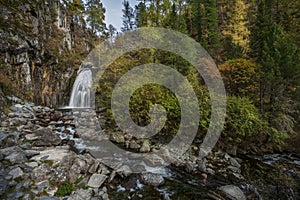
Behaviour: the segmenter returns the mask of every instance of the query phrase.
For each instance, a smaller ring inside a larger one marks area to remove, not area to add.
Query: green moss
[[[75,184],[76,184],[80,183],[83,179],[83,177],[78,178],[75,182]]]
[[[28,143],[33,144],[33,141],[31,140],[24,140],[24,143]]]
[[[67,181],[63,181],[65,182],[61,182],[58,186],[58,189],[55,194],[55,196],[62,197],[66,196],[71,194],[74,189],[74,187],[72,183]]]
[[[88,186],[83,186],[82,189],[87,190],[88,188]]]
[[[54,180],[49,180],[49,183],[51,186],[56,185],[57,182]]]
[[[43,160],[42,162],[49,165],[49,166],[53,166],[53,164],[54,164],[52,160]]]

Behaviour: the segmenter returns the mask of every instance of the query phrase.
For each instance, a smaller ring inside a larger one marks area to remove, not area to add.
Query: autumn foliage
[[[253,97],[257,96],[259,89],[259,69],[258,65],[252,62],[245,59],[233,59],[235,60],[230,60],[221,65],[220,65],[219,69],[223,78],[227,93],[230,95],[241,96],[249,96]]]

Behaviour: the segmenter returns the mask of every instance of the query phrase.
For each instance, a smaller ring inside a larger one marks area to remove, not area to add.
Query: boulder
[[[124,135],[122,133],[114,132],[111,134],[110,140],[111,138],[111,141],[118,143],[124,143],[125,141]]]
[[[207,172],[207,170],[206,166],[207,162],[206,158],[199,158],[198,163],[198,167],[201,172]]]
[[[100,164],[98,160],[94,160],[94,161],[90,166],[88,170],[88,172],[92,174],[96,172],[97,172],[99,165]]]
[[[146,184],[147,185],[155,186],[156,187],[161,185],[164,184],[165,180],[164,179],[161,175],[157,174],[149,173],[144,173],[142,174],[141,175],[141,179],[142,183]]]
[[[78,177],[80,174],[81,173],[86,173],[88,171],[89,167],[88,163],[83,159],[78,157],[77,157],[73,160],[72,165],[69,171],[69,178],[71,182],[75,182],[78,178]]]
[[[156,154],[151,154],[153,155],[150,155],[146,157],[145,158],[144,162],[149,166],[152,167],[156,167],[163,166],[165,163],[164,159],[162,158]]]
[[[38,136],[34,134],[26,134],[25,137],[26,140],[33,141],[39,139],[39,136]]]
[[[8,174],[12,176],[13,179],[15,179],[23,176],[24,174],[21,168],[20,167],[16,167],[18,168],[15,168],[11,170],[10,170]]]
[[[107,178],[107,176],[102,174],[93,174],[90,178],[87,185],[90,187],[94,188],[98,188],[101,187],[101,186],[105,181]]]
[[[150,152],[151,148],[151,144],[150,140],[146,139],[145,141],[144,139],[142,146],[140,150],[141,153],[146,153]]]
[[[129,148],[137,150],[141,148],[141,147],[137,142],[136,140],[131,140],[129,144]]]
[[[6,181],[6,179],[1,177],[0,180],[0,196],[6,192],[7,188],[9,188],[9,184],[7,179]]]
[[[25,163],[25,165],[31,168],[34,168],[38,166],[38,163],[36,162],[27,162],[29,163]]]
[[[61,162],[67,163],[76,155],[74,152],[67,149],[64,149],[56,147],[57,148],[49,148],[42,151],[40,151],[39,155],[37,155],[31,158],[31,160],[37,161],[46,160],[50,160],[54,162],[54,163],[57,162],[63,163]]]
[[[50,117],[51,121],[58,121],[63,117],[63,113],[59,111],[55,111],[51,117],[51,119]]]
[[[21,163],[27,161],[26,153],[21,148],[17,146],[12,146],[14,147],[10,147],[3,149],[0,150],[0,154],[2,154],[6,157],[4,159],[9,161],[9,162],[13,164],[17,163]]]
[[[246,197],[240,188],[236,186],[232,185],[225,185],[227,186],[223,186],[219,188],[218,189],[224,193],[228,199],[233,200],[246,200]]]
[[[12,106],[11,105],[10,110],[11,110],[15,112],[21,112],[22,111],[22,107],[24,107],[20,104],[16,104]]]
[[[126,165],[124,165],[122,166],[116,170],[116,173],[122,177],[127,177],[132,174],[132,171],[130,167]]]
[[[234,158],[231,157],[230,160],[230,164],[235,167],[240,168],[241,166],[239,162]]]
[[[61,140],[62,139],[49,128],[40,128],[35,131],[32,133],[39,137],[34,143],[37,146],[56,146],[60,144]]]
[[[36,155],[39,155],[41,153],[39,151],[33,150],[25,150],[25,154],[27,158],[30,158]]]

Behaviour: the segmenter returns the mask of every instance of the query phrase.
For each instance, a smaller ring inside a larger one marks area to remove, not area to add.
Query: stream
[[[124,199],[127,197],[131,197],[131,199],[138,199],[139,194],[150,199],[174,199],[178,200],[193,199],[223,199],[218,188],[224,185],[235,185],[240,187],[246,195],[248,199],[282,199],[295,200],[300,198],[300,178],[299,174],[300,170],[299,162],[299,158],[291,157],[291,158],[284,154],[268,154],[260,157],[256,156],[245,156],[249,158],[243,157],[242,173],[246,178],[246,180],[238,180],[229,178],[225,178],[222,174],[208,175],[207,180],[203,180],[201,173],[188,173],[171,165],[166,170],[167,174],[163,174],[166,183],[158,187],[151,187],[141,184],[138,176],[133,176],[131,180],[116,183],[118,188],[121,188],[116,192],[112,193],[113,199]],[[136,183],[130,186],[135,189],[126,189],[126,185],[131,181]],[[278,164],[282,170],[282,173],[275,171]],[[255,167],[246,168],[253,162]],[[261,176],[262,180],[257,178],[257,176]]]
[[[190,199],[223,199],[218,188],[225,185],[235,185],[241,188],[248,199],[285,199],[294,200],[299,199],[300,189],[300,159],[296,156],[285,154],[266,154],[262,156],[252,155],[240,155],[237,159],[241,160],[241,175],[245,179],[237,179],[235,176],[227,175],[224,169],[224,173],[208,174],[207,179],[203,177],[203,173],[196,171],[192,173],[188,173],[184,168],[177,167],[173,165],[163,168],[152,168],[144,164],[148,172],[162,176],[164,179],[164,184],[156,187],[150,186],[142,183],[141,178],[138,174],[133,174],[125,179],[117,178],[112,181],[109,193],[112,199],[175,199],[181,200]],[[98,160],[110,159],[109,150],[101,148],[96,149],[92,149],[102,155],[108,155],[104,158]],[[121,156],[115,156],[116,160],[124,165],[136,160],[122,160]],[[83,148],[87,148],[81,139],[75,138],[74,140],[78,143],[77,147]],[[69,126],[70,133],[74,132]]]
[[[233,185],[239,187],[248,199],[282,199],[295,200],[300,198],[300,158],[294,155],[284,154],[266,154],[261,156],[255,155],[239,155],[233,158],[226,154],[220,157],[212,158],[209,162],[214,172],[202,172],[198,169],[188,173],[184,166],[179,167],[172,164],[166,168],[152,167],[148,166],[144,163],[142,164],[146,171],[163,177],[164,183],[158,186],[148,185],[142,182],[140,174],[134,173],[124,179],[117,176],[112,181],[108,190],[111,199],[166,199],[164,200],[175,199],[181,200],[190,199],[226,199],[219,188],[226,185]],[[79,152],[85,149],[89,149],[95,157],[104,163],[111,162],[116,162],[123,165],[131,166],[136,160],[127,158],[123,159],[122,155],[111,154],[115,150],[104,148],[106,145],[99,145],[99,142],[85,142],[80,138],[73,136],[76,132],[75,127],[69,126],[62,127],[56,131],[63,139],[67,138],[75,142],[75,146]],[[240,164],[240,169],[235,169],[235,167],[226,165],[226,159],[232,159],[237,160]],[[68,129],[69,136],[61,133]],[[90,122],[94,120],[87,120]]]

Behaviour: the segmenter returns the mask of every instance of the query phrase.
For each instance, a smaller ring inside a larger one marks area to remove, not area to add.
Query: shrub
[[[257,148],[267,144],[267,143],[273,146],[281,146],[285,137],[283,133],[272,127],[269,124],[260,114],[259,111],[252,103],[248,98],[244,97],[229,97],[227,103],[227,112],[225,125],[222,136],[222,141],[226,144],[232,144],[237,145],[241,148],[246,149],[250,148],[254,146]]]
[[[226,90],[229,95],[242,96],[246,96],[253,97],[258,94],[259,86],[259,68],[256,64],[245,59],[233,59],[235,60],[230,60],[221,65],[220,65],[219,69],[220,71],[226,87]]]
[[[58,186],[58,189],[55,194],[55,196],[62,197],[66,196],[71,194],[74,189],[73,184],[67,181],[63,181],[65,182],[61,182]]]

